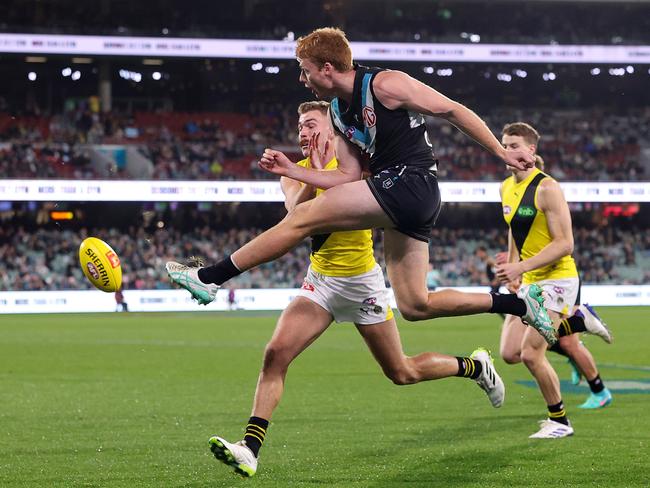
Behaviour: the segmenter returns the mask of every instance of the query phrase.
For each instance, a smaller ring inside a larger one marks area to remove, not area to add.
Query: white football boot
[[[214,436],[209,439],[210,448],[216,459],[233,468],[236,473],[244,477],[252,477],[256,472],[258,461],[256,457],[250,449],[245,444],[243,440],[233,444],[218,436]]]
[[[199,267],[192,267],[173,261],[166,262],[166,269],[171,281],[190,292],[193,298],[197,300],[199,304],[206,305],[214,301],[217,292],[220,287],[213,283],[208,284],[204,283],[199,279],[198,274]]]
[[[597,335],[610,345],[613,340],[613,336],[605,323],[600,318],[594,309],[594,308],[587,304],[583,304],[578,307],[578,310],[584,319],[585,326],[589,334]]]
[[[482,367],[482,371],[480,376],[475,380],[479,387],[485,391],[493,407],[498,408],[502,406],[505,398],[505,387],[503,381],[494,368],[493,361],[488,350],[484,348],[477,348],[470,356],[473,360],[481,362]]]
[[[539,421],[540,427],[539,431],[529,436],[529,438],[543,438],[550,439],[566,437],[573,435],[574,431],[570,424],[568,425],[558,422],[552,420],[547,418],[547,419]]]

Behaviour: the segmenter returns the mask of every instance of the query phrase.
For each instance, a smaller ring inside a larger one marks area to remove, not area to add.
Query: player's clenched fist
[[[286,155],[280,151],[272,150],[274,149],[266,148],[258,164],[260,168],[275,174],[282,176],[288,176],[290,169],[295,165],[292,161],[288,159]]]

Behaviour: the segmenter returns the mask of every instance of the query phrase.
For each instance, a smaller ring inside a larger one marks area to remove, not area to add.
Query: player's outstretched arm
[[[468,108],[461,104],[450,99],[438,91],[400,71],[386,71],[378,74],[373,83],[375,94],[381,103],[390,109],[404,108],[420,113],[446,119],[493,154],[503,160],[507,165],[521,170],[534,165],[534,160],[533,156],[522,151],[506,151],[481,118]]]
[[[361,165],[359,152],[337,136],[335,141],[338,164],[337,168],[330,170],[307,168],[296,165],[285,156],[282,152],[271,149],[266,149],[259,162],[260,167],[272,173],[299,181],[317,188],[326,189],[342,184],[359,180],[361,176]]]

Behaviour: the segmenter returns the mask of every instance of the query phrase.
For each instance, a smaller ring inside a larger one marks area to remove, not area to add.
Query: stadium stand
[[[274,0],[259,0],[243,2],[229,2],[228,7],[215,13],[209,0],[196,0],[191,11],[173,0],[161,0],[153,11],[144,4],[122,0],[93,4],[68,0],[53,2],[30,0],[10,0],[5,3],[0,30],[11,32],[27,31],[45,33],[124,35],[273,39],[282,39],[298,28],[297,36],[322,25],[338,25],[348,32],[351,39],[360,41],[381,39],[397,42],[472,42],[470,34],[480,35],[480,41],[493,43],[512,42],[547,44],[552,42],[570,44],[623,43],[632,44],[646,42],[650,25],[643,4],[638,2],[599,3],[597,8],[590,2],[519,2],[515,9],[512,2],[499,1],[488,4],[468,0],[450,2],[413,0],[398,2],[387,2],[380,8],[370,0],[351,2],[329,2],[325,10],[316,2],[308,2],[299,9],[279,8]],[[505,11],[510,19],[506,26],[502,24]]]
[[[99,236],[110,242],[121,257],[124,274],[124,289],[162,289],[171,287],[164,272],[164,262],[176,256],[199,256],[213,263],[260,233],[260,228],[242,227],[220,231],[208,226],[198,226],[189,232],[176,228],[165,228],[148,231],[142,228],[131,227],[126,231],[115,228],[67,229],[41,227],[33,229],[5,221],[0,229],[0,260],[7,265],[0,271],[0,290],[45,290],[90,289],[92,285],[82,275],[77,258],[77,244],[90,235]],[[650,229],[608,227],[575,227],[575,256],[584,284],[642,284],[650,282]],[[441,286],[488,285],[483,266],[474,255],[476,248],[482,244],[492,254],[507,249],[506,235],[503,229],[455,228],[440,227],[434,230],[430,247],[431,262],[441,274]],[[237,288],[280,288],[300,286],[308,264],[309,244],[305,242],[281,259],[264,265],[233,280],[231,286]],[[380,232],[375,233],[376,258],[383,266],[383,245]]]
[[[0,173],[7,178],[120,178],[229,180],[236,179],[276,179],[258,168],[256,162],[265,147],[275,147],[286,150],[295,160],[300,157],[296,152],[293,110],[286,109],[273,115],[253,115],[237,113],[136,112],[132,116],[115,113],[100,114],[78,111],[55,117],[0,117]],[[527,120],[544,134],[539,147],[551,173],[560,180],[598,180],[637,181],[647,179],[650,149],[644,146],[650,138],[650,110],[629,110],[615,116],[600,109],[552,111],[538,109],[526,111],[497,109],[485,115],[486,121],[497,135],[505,123],[515,120]],[[451,126],[431,119],[434,149],[440,161],[441,180],[500,180],[504,171],[493,157]],[[99,144],[115,144],[135,148],[150,163],[149,170],[136,175],[129,165],[105,167],[105,161],[91,150]]]

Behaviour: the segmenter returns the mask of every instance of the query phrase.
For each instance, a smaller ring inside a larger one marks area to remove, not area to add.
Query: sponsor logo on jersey
[[[517,211],[517,215],[521,216],[522,217],[531,217],[535,215],[535,209],[529,206],[520,206]]]
[[[301,288],[308,291],[313,292],[315,291],[314,285],[306,281],[304,281]]]
[[[106,256],[110,263],[113,268],[116,268],[120,266],[120,261],[117,255],[112,251],[107,251]]]
[[[374,111],[371,107],[367,106],[365,106],[362,111],[362,112],[364,123],[366,127],[371,128],[375,126],[376,124],[377,119],[376,115]]]
[[[348,127],[345,132],[345,135],[348,139],[352,139],[354,135],[355,131],[355,128],[353,127]]]
[[[388,189],[392,187],[394,185],[393,180],[389,178],[390,179],[387,179],[382,182],[382,186],[384,189]]]

